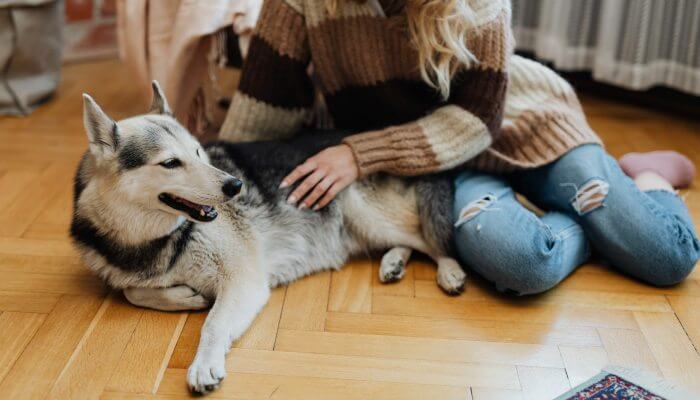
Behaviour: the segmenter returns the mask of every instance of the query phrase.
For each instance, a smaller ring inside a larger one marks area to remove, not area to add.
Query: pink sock
[[[692,182],[695,174],[695,167],[692,161],[684,155],[674,151],[654,151],[643,153],[628,153],[624,155],[619,159],[619,163],[623,171],[629,176],[634,179],[641,173],[645,171],[652,171],[660,175],[670,182],[674,188],[681,188],[689,186]]]

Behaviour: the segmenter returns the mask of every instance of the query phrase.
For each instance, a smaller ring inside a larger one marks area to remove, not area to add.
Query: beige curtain
[[[688,93],[700,95],[700,0],[512,0],[514,30],[518,44],[518,49],[533,52],[538,58],[551,62],[560,70],[591,70],[595,79],[631,89],[645,89],[658,85],[668,86]]]

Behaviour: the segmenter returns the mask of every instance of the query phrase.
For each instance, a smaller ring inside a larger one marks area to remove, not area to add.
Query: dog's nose
[[[222,190],[225,195],[229,197],[233,197],[238,194],[241,190],[243,186],[243,182],[238,179],[233,178],[226,181],[225,182],[222,187]]]

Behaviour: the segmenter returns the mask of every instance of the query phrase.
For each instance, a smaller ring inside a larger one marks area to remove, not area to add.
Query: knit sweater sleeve
[[[238,88],[234,95],[227,115],[220,132],[220,137],[227,140],[240,141],[271,139],[285,137],[296,133],[311,115],[314,95],[313,86],[307,72],[310,58],[310,53],[304,17],[299,0],[265,0],[254,33],[251,39],[247,56],[242,69]]]
[[[512,34],[510,30],[510,8],[506,5],[487,22],[480,23],[467,38],[468,47],[479,62],[459,72],[452,82],[450,96],[445,104],[418,120],[379,130],[361,133],[345,138],[344,143],[350,146],[358,163],[361,177],[379,171],[400,175],[422,175],[450,169],[465,163],[489,147],[499,132],[503,118],[507,81],[506,64],[513,50]]]

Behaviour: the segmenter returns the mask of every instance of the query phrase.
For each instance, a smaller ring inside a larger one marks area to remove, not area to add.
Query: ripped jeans
[[[688,276],[700,256],[700,245],[687,209],[681,198],[671,192],[659,190],[643,192],[621,170],[616,161],[599,146],[592,144],[575,148],[556,161],[540,168],[498,176],[472,171],[461,172],[457,177],[454,212],[456,248],[463,264],[496,284],[497,289],[522,295],[539,293],[551,289],[587,260],[593,247],[616,268],[629,275],[652,285],[663,286],[676,284]],[[514,190],[522,194],[538,207],[549,210],[539,218],[515,199]]]

